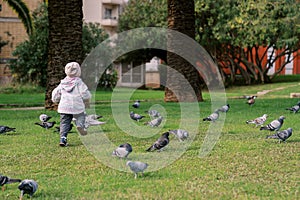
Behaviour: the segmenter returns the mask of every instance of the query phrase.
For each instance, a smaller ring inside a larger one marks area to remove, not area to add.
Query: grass
[[[221,136],[210,155],[203,158],[199,158],[199,152],[210,123],[200,121],[211,112],[211,105],[208,92],[204,91],[203,95],[206,101],[199,103],[200,111],[198,133],[190,133],[196,137],[191,141],[184,154],[165,167],[159,170],[152,170],[154,165],[170,158],[182,144],[171,136],[170,145],[161,153],[154,152],[145,154],[151,157],[149,169],[145,171],[145,176],[135,179],[132,173],[117,170],[108,166],[103,163],[104,158],[110,158],[112,163],[123,165],[127,162],[110,157],[113,148],[109,148],[99,153],[100,159],[91,154],[75,131],[69,134],[68,138],[70,146],[62,149],[58,145],[59,135],[51,130],[45,130],[33,124],[41,113],[49,114],[55,121],[59,122],[59,116],[55,111],[37,110],[0,110],[0,124],[16,127],[17,132],[0,135],[0,154],[1,161],[0,172],[5,175],[22,179],[29,178],[35,179],[39,184],[39,188],[33,199],[81,199],[227,199],[300,199],[299,193],[300,127],[299,121],[300,113],[294,114],[284,109],[294,104],[300,99],[292,99],[288,98],[290,92],[300,92],[299,86],[294,86],[297,82],[280,82],[268,85],[226,88],[226,91],[231,108],[227,114]],[[142,122],[133,124],[133,130],[136,134],[141,129],[146,131],[153,130],[158,134],[148,137],[132,136],[124,132],[121,126],[116,124],[110,101],[112,92],[97,91],[95,100],[99,102],[95,106],[96,112],[102,115],[107,123],[101,127],[103,131],[99,136],[107,136],[116,146],[124,142],[128,142],[133,145],[134,152],[129,155],[130,159],[138,158],[160,134],[169,129],[180,127],[182,109],[190,109],[189,105],[180,108],[178,103],[163,103],[163,91],[136,90],[129,99],[143,99],[141,108],[137,111],[142,112],[156,105],[167,116],[164,126],[156,129],[145,128]],[[268,132],[263,132],[245,124],[246,120],[255,118],[265,113],[270,114],[267,123],[281,115],[287,116],[282,129],[290,127],[294,129],[292,137],[285,143],[264,139]],[[256,104],[252,108],[245,104],[245,99],[235,98],[244,95],[255,94],[259,91],[278,88],[285,87],[285,89],[272,91],[258,98]],[[122,107],[131,106],[124,103],[129,91],[125,89],[115,94],[113,106],[122,111]],[[0,199],[17,199],[19,195],[16,184],[7,185],[5,192],[0,192]],[[183,119],[183,126],[191,127],[195,119],[192,112],[189,119]],[[41,93],[33,93],[32,103],[36,104],[40,102]],[[21,96],[19,93],[11,94],[10,98],[17,99]],[[1,95],[0,103],[7,102],[5,95]],[[26,105],[20,99],[18,103]]]

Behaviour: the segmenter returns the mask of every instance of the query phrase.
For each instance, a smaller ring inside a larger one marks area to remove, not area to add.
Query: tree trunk
[[[165,92],[165,102],[184,102],[203,101],[201,90],[201,81],[199,73],[191,64],[181,57],[169,51],[168,50],[167,56],[167,60],[168,66],[173,69],[168,68],[167,77],[167,82]],[[184,1],[184,3],[180,0],[168,0],[168,28],[173,30],[178,31],[194,39],[195,37],[195,27],[194,0],[188,0]],[[172,42],[182,42],[171,40],[175,38],[168,38],[168,42],[172,47]],[[182,77],[178,76],[178,72],[183,75],[185,80],[182,79]],[[193,92],[186,87],[192,87]],[[188,81],[189,85],[182,83]]]
[[[49,30],[49,42],[47,74],[47,82],[45,100],[45,108],[51,110],[56,109],[58,106],[51,101],[51,94],[53,89],[59,84],[61,79],[65,77],[64,71],[64,67],[67,63],[71,61],[75,61],[81,64],[82,60],[82,20],[83,16],[82,7],[82,0],[70,0],[66,1],[52,0],[48,2]]]

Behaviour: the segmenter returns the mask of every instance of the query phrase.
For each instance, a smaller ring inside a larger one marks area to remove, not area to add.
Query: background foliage
[[[122,32],[137,28],[150,27],[167,27],[167,0],[163,0],[159,1],[155,0],[151,1],[147,0],[130,0],[124,9],[124,12],[120,16],[119,21],[118,32]],[[149,61],[155,56],[156,56],[166,61],[166,52],[158,49],[149,49],[145,48],[143,49],[137,50],[122,56],[121,60],[144,62]],[[147,46],[154,46],[153,43],[160,44],[160,39],[161,35],[157,32],[153,33],[149,32],[140,34],[149,34],[148,40],[141,40],[141,38],[148,38],[143,35],[139,39],[139,35],[135,32],[133,36],[136,43],[144,44],[142,45]],[[154,41],[150,34],[154,34],[158,36]],[[126,41],[122,41],[121,43],[127,45],[131,45],[130,43],[126,43]],[[161,48],[166,48],[165,46]]]
[[[35,31],[32,35],[29,36],[29,39],[17,46],[13,54],[18,59],[10,61],[9,66],[12,71],[15,81],[19,83],[30,83],[45,87],[46,83],[46,76],[48,44],[48,29],[49,31],[48,20],[47,7],[45,4],[41,4],[39,8],[33,12],[33,19]],[[82,38],[83,42],[83,56],[86,57],[91,50],[108,37],[108,36],[99,26],[99,24],[87,23],[83,23],[83,34]]]
[[[42,4],[39,8],[34,11],[32,15],[34,24],[35,31],[30,35],[28,40],[18,45],[12,55],[18,58],[10,61],[9,66],[12,71],[14,78],[14,80],[20,83],[31,83],[36,84],[41,86],[45,86],[46,82],[46,74],[48,43],[48,20],[47,9],[46,5]]]
[[[219,65],[221,73],[226,70],[223,74],[224,83],[231,84],[241,83],[245,84],[269,82],[279,73],[283,70],[286,64],[292,61],[299,53],[293,57],[289,56],[294,52],[299,52],[300,44],[299,40],[300,36],[300,4],[295,0],[283,0],[273,1],[255,0],[245,1],[241,0],[235,1],[227,0],[223,1],[203,0],[195,0],[196,24],[196,39],[209,53]],[[123,31],[135,28],[144,27],[167,27],[167,1],[131,0],[128,4],[124,12],[120,17],[120,25],[119,30]],[[268,71],[275,61],[283,58],[284,56],[288,56],[286,62],[282,62],[273,76],[267,76]],[[268,51],[273,53],[273,60],[269,59],[266,63]],[[135,53],[135,58],[140,58],[146,53]],[[276,51],[281,53],[276,55]],[[260,57],[257,56],[259,51]],[[161,55],[160,58],[165,59]]]
[[[252,0],[248,1],[232,1],[228,0],[215,2],[207,0],[196,0],[197,26],[197,33],[199,43],[205,47],[219,64],[221,68],[226,67],[229,71],[229,82],[234,83],[237,81],[237,75],[240,74],[244,78],[244,83],[249,84],[253,82],[268,82],[284,69],[285,65],[300,54],[294,54],[294,57],[289,56],[294,52],[298,52],[299,48],[300,29],[299,28],[299,12],[300,6],[298,2],[293,0],[265,1],[264,0],[256,1]],[[286,55],[288,59],[282,63],[271,77],[267,76],[268,71],[275,61],[281,59],[285,60]],[[266,63],[267,57],[267,52],[273,52],[273,59],[269,59]]]

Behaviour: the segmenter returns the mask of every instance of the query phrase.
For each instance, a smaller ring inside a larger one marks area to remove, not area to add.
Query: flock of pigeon
[[[0,184],[2,187],[2,191],[6,190],[5,189],[5,185],[13,183],[20,182],[18,188],[21,192],[20,199],[21,200],[25,194],[28,194],[31,198],[33,194],[37,191],[38,187],[38,186],[37,182],[31,179],[25,179],[23,180],[19,179],[15,179],[2,175],[0,175]],[[35,122],[34,124],[39,126],[45,129],[49,129],[53,127],[57,123],[54,121],[49,121],[52,117],[49,116],[45,114],[41,114],[39,117],[40,122]],[[101,125],[105,123],[98,120],[103,116],[95,115],[97,114],[92,114],[90,115],[86,115],[86,119],[85,124],[86,127],[93,126]],[[13,128],[8,126],[0,126],[0,134],[3,134],[9,132],[15,132],[17,128]],[[60,127],[54,127],[56,128],[55,132],[59,132]],[[70,131],[72,130],[73,124],[71,124],[69,132]]]
[[[267,135],[265,139],[277,139],[281,142],[285,142],[292,134],[293,128],[288,128],[285,130],[279,131],[284,122],[285,116],[280,116],[279,118],[272,121],[268,125],[263,126],[266,121],[268,116],[267,114],[263,114],[263,115],[254,119],[245,121],[248,124],[253,124],[257,127],[260,126],[260,130],[267,130],[271,132],[275,131],[276,133],[272,135]],[[174,134],[179,140],[181,142],[188,138],[189,134],[186,130],[179,129],[175,130],[170,130],[162,134],[146,151],[161,151],[170,143],[169,136],[170,134]],[[129,143],[124,143],[115,149],[112,154],[120,158],[126,158],[132,151],[132,147]],[[138,173],[143,173],[149,164],[138,161],[129,161],[125,164],[135,173],[135,179]],[[146,111],[152,120],[143,124],[152,126],[150,127],[155,127],[160,125],[163,118],[158,111],[153,110]],[[217,121],[221,112],[225,113],[229,111],[231,105],[227,104],[217,109],[207,117],[203,118],[203,121],[208,121],[213,122]],[[144,118],[145,116],[136,113],[132,111],[130,113],[130,118],[138,122]],[[253,106],[257,97],[258,96],[243,96],[247,99],[247,103],[249,106]],[[300,110],[300,101],[295,105],[286,109],[296,113]],[[140,101],[136,100],[132,106],[134,108],[140,108]]]
[[[40,122],[35,122],[35,125],[37,125],[43,128],[48,129],[53,128],[56,123],[55,121],[49,122],[49,121],[52,117],[49,116],[45,114],[42,114],[39,116]],[[86,115],[85,124],[85,128],[88,128],[90,126],[95,126],[104,124],[106,123],[98,120],[103,117],[96,114],[89,114],[91,115]],[[56,132],[59,132],[60,130],[59,126],[58,126],[54,128],[56,128]],[[73,126],[73,124],[71,124],[69,132],[70,132]],[[74,119],[73,117],[73,121],[76,121],[75,117]]]
[[[279,131],[284,122],[285,116],[280,116],[279,118],[272,121],[268,124],[264,126],[268,116],[269,115],[265,114],[261,116],[251,120],[246,121],[247,124],[253,124],[257,127],[260,126],[260,130],[276,131],[274,135],[269,135],[265,138],[277,139],[281,142],[285,142],[292,134],[292,128],[288,128],[285,130]],[[188,131],[180,129],[175,129],[163,133],[146,151],[150,152],[153,151],[162,151],[170,143],[169,135],[173,134],[181,143],[189,137]],[[10,178],[6,176],[0,175],[0,182],[3,191],[5,184],[20,182],[18,187],[21,192],[20,200],[24,196],[22,195],[27,194],[31,197],[36,192],[38,185],[36,181],[27,179],[23,180]],[[138,173],[142,174],[147,168],[149,164],[138,161],[127,161],[126,166],[128,166],[137,179]],[[133,150],[132,146],[128,143],[120,144],[116,149],[113,150],[112,155],[121,158],[128,158],[128,156]],[[158,127],[162,123],[163,117],[157,110],[148,110],[146,112],[152,120],[144,123],[146,125],[153,127]],[[207,117],[203,118],[203,121],[207,121],[214,122],[218,120],[220,112],[227,113],[230,108],[229,103],[217,109]],[[40,122],[34,123],[43,128],[48,129],[52,128],[56,124],[55,121],[49,122],[51,117],[44,114],[39,115]],[[95,115],[86,115],[86,127],[100,125],[105,123],[98,120],[103,116]],[[130,113],[130,118],[138,122],[147,116],[141,115],[132,111]],[[15,131],[15,128],[4,126],[0,126],[0,134]],[[295,105],[286,109],[296,114],[300,109],[300,101]],[[248,105],[251,106],[255,103],[256,96],[245,96]],[[138,100],[131,106],[136,109],[140,108],[140,101]],[[56,127],[57,131],[59,131],[59,127]]]
[[[181,142],[185,140],[189,137],[189,135],[188,131],[181,129],[177,129],[173,130],[170,130],[162,134],[150,147],[146,149],[147,152],[158,151],[163,151],[165,147],[169,144],[170,138],[169,140],[169,135],[172,134]],[[151,127],[157,127],[161,124],[163,120],[163,115],[162,117],[158,110],[146,110],[148,111],[144,111],[150,116],[150,121],[145,122],[144,125],[147,125]],[[137,178],[139,172],[143,175],[144,169],[145,171],[148,166],[148,164],[140,161],[127,161],[126,166],[128,166],[133,173],[135,174],[135,178]],[[119,145],[114,151],[113,149],[112,155],[121,158],[127,158],[127,157],[133,150],[132,146],[128,143],[126,143]],[[142,115],[131,111],[130,114],[130,118],[135,121],[139,122],[146,117],[146,115]],[[136,109],[140,108],[140,102],[141,101],[137,100],[132,104],[132,107]]]
[[[267,130],[271,132],[275,131],[275,134],[269,135],[266,136],[266,139],[278,139],[280,143],[281,142],[284,142],[292,135],[293,129],[289,127],[289,128],[280,131],[280,129],[282,126],[284,122],[285,118],[284,116],[281,116],[277,119],[275,119],[268,124],[264,126],[263,125],[267,119],[268,115],[267,114],[263,114],[263,115],[252,120],[247,120],[246,123],[249,124],[255,124],[255,128],[256,127],[260,126],[260,130]],[[295,114],[300,110],[300,100],[297,104],[289,108],[286,108],[286,110],[290,110],[291,111]],[[254,104],[257,96],[245,96],[245,99],[246,97],[248,101],[247,102],[250,106]]]
[[[263,114],[263,115],[252,120],[247,120],[246,123],[249,124],[255,124],[255,127],[261,126],[259,130],[269,130],[270,132],[274,131],[276,132],[275,134],[266,136],[266,139],[278,139],[280,143],[281,142],[285,142],[292,134],[293,129],[289,128],[285,130],[279,131],[282,126],[284,122],[285,117],[284,116],[280,116],[279,118],[272,121],[264,127],[263,125],[267,119],[268,115],[267,114]],[[205,118],[203,118],[203,121],[210,121],[215,122],[219,117],[219,112],[226,112],[230,109],[230,105],[228,104],[227,104],[218,109],[217,109],[211,114]],[[246,103],[250,106],[252,106],[255,102],[255,98],[256,100],[257,96],[245,96],[243,97],[247,99]],[[293,112],[293,113],[297,113],[300,109],[300,100],[297,104],[289,108],[286,108],[286,110],[289,110]]]
[[[22,200],[22,199],[25,194],[28,194],[32,199],[32,195],[37,191],[38,187],[38,186],[37,182],[33,180],[27,179],[24,180],[11,178],[3,175],[0,175],[0,184],[2,188],[2,191],[6,190],[5,189],[5,185],[7,184],[18,183],[19,181],[18,189],[19,189],[21,193],[20,198],[20,200]]]

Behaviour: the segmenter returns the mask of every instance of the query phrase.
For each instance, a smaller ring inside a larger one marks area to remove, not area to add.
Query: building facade
[[[7,41],[8,44],[1,48],[0,57],[0,86],[5,85],[11,82],[12,76],[9,69],[5,64],[11,59],[13,59],[12,53],[18,44],[26,40],[28,36],[25,29],[23,24],[16,14],[8,4],[4,0],[0,0],[0,35],[1,41]],[[23,0],[31,11],[35,10],[42,1],[43,0]]]
[[[109,36],[113,36],[117,33],[118,29],[118,23],[119,17],[123,10],[126,5],[127,1],[125,0],[83,0],[83,20],[88,23],[90,22],[95,23],[99,23],[101,28],[105,30],[109,35]],[[156,78],[159,77],[158,70],[156,72],[152,71],[147,73],[147,63],[140,63],[132,61],[133,62],[114,63],[114,69],[116,69],[119,77],[118,82],[118,86],[131,87],[139,87],[145,85],[151,87],[159,85],[159,81],[154,84],[149,84],[148,82],[155,79],[149,77],[156,73]],[[158,78],[154,80],[159,80]]]
[[[99,23],[104,30],[111,36],[117,32],[118,22],[119,17],[122,12],[123,8],[127,1],[123,0],[83,0],[83,20],[88,23],[90,22],[95,23]]]

